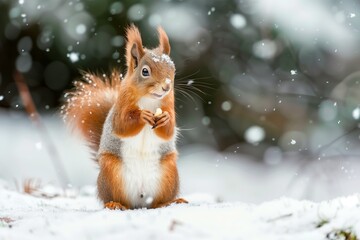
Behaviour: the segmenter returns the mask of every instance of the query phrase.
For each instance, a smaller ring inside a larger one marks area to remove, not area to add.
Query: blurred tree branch
[[[17,87],[25,109],[30,118],[33,123],[37,128],[44,142],[45,147],[47,150],[50,158],[57,174],[58,178],[64,188],[69,183],[69,179],[66,172],[65,168],[61,160],[55,144],[52,140],[45,126],[42,121],[40,116],[36,108],[28,87],[25,82],[23,75],[18,72],[14,72],[14,79]]]

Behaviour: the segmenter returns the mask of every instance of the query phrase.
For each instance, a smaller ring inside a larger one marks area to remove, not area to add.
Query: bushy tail
[[[91,149],[96,152],[98,151],[103,125],[109,111],[115,102],[119,91],[122,76],[118,70],[113,70],[110,76],[93,74],[92,73],[82,72],[82,79],[74,81],[75,88],[65,94],[65,103],[61,108],[61,113],[65,122],[73,129],[80,132],[80,133],[88,143]]]

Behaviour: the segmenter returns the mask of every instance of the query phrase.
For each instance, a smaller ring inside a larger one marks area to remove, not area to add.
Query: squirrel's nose
[[[166,92],[170,90],[170,84],[167,84],[164,89],[163,85],[162,88],[162,90]]]
[[[165,86],[166,87],[162,86],[162,90],[166,92],[170,90],[171,84],[171,79],[167,78],[165,80]]]

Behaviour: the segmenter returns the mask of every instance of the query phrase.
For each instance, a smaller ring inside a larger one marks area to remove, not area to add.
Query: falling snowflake
[[[352,117],[356,120],[360,119],[360,108],[359,107],[355,108],[352,112]]]
[[[231,15],[230,19],[230,23],[233,27],[237,29],[241,29],[245,27],[247,23],[245,17],[243,15],[239,14],[235,14]]]
[[[230,111],[232,107],[232,103],[229,101],[224,101],[221,106],[222,110],[225,111]]]
[[[190,80],[187,82],[187,86],[189,86],[193,84],[194,82],[194,80]]]
[[[74,63],[75,62],[79,61],[79,53],[73,52],[69,53],[68,52],[67,56],[70,60],[70,61]]]
[[[248,143],[255,144],[256,144],[264,140],[265,136],[265,132],[263,128],[259,126],[250,126],[245,132],[244,137]]]

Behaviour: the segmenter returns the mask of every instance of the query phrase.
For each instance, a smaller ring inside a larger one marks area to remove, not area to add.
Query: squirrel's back
[[[61,113],[65,122],[81,134],[94,152],[95,153],[98,151],[104,123],[107,116],[110,110],[116,101],[121,83],[122,76],[118,70],[113,70],[110,76],[104,75],[99,75],[86,72],[82,72],[82,78],[74,82],[75,88],[65,94],[65,103],[61,109]]]

